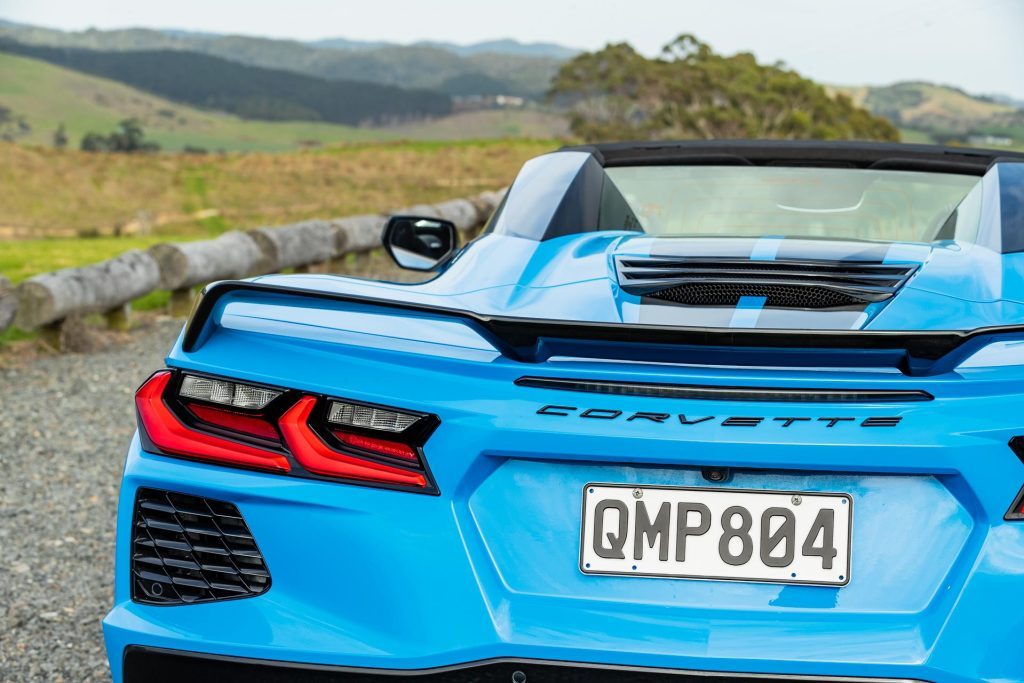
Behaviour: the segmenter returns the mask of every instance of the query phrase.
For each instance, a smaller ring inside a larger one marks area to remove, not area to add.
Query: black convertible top
[[[818,166],[923,171],[977,175],[982,175],[997,161],[1024,162],[1024,153],[987,149],[948,147],[932,145],[854,141],[728,140],[689,140],[685,141],[620,142],[563,147],[560,151],[580,151],[590,153],[603,167],[654,165],[707,165]]]

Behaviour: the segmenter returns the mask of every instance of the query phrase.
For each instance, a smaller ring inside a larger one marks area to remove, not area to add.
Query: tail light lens
[[[263,409],[274,399],[281,395],[280,391],[249,385],[193,375],[184,375],[181,382],[179,393],[180,397],[202,400],[247,409]]]
[[[416,451],[409,445],[399,442],[344,432],[340,430],[332,430],[333,435],[344,444],[350,447],[371,452],[376,454],[399,458],[410,461],[414,461],[418,459]]]
[[[423,471],[413,471],[345,453],[328,445],[313,429],[310,422],[317,399],[311,396],[304,396],[282,416],[280,424],[286,440],[293,454],[305,469],[318,474],[335,477],[425,488],[427,484]]]
[[[232,411],[196,404],[187,405],[188,410],[200,421],[212,426],[258,438],[279,441],[280,438],[274,425],[263,418]]]
[[[385,432],[402,432],[414,424],[418,419],[416,415],[381,408],[331,400],[329,407],[327,421],[334,424],[350,427],[360,427]]]
[[[291,468],[287,457],[283,454],[204,431],[183,421],[171,407],[175,402],[167,400],[173,374],[167,370],[154,374],[136,393],[136,405],[141,426],[150,446],[165,454],[190,457],[240,466],[287,473]]]
[[[154,374],[136,393],[141,435],[147,450],[164,454],[317,479],[345,480],[349,482],[433,493],[437,492],[422,456],[422,446],[439,423],[435,416],[305,394],[293,390],[253,385],[226,379],[165,370]]]

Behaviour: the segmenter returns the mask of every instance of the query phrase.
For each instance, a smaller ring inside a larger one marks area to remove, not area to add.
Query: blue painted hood
[[[1001,254],[978,245],[951,242],[934,244],[861,242],[819,239],[737,238],[656,238],[637,233],[608,231],[570,235],[541,242],[508,235],[487,235],[470,244],[443,274],[425,283],[409,285],[327,275],[265,276],[259,281],[300,288],[383,297],[510,316],[607,322],[630,322],[707,327],[749,327],[791,329],[956,330],[1024,322],[1024,254]],[[752,325],[748,316],[737,325],[735,308],[655,304],[620,289],[613,261],[616,257],[653,255],[717,258],[855,260],[916,264],[915,274],[890,300],[856,311],[764,309]]]

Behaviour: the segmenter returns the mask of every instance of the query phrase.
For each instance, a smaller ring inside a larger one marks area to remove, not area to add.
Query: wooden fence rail
[[[178,315],[189,308],[193,288],[215,280],[245,277],[294,269],[324,268],[337,264],[351,254],[358,254],[379,248],[386,214],[371,214],[327,220],[312,220],[276,227],[262,227],[244,232],[233,230],[211,240],[154,245],[147,251],[132,250],[100,263],[37,275],[13,287],[5,277],[0,276],[0,333],[12,325],[24,330],[43,329],[59,340],[61,326],[90,314],[103,313],[111,326],[126,326],[131,302],[155,291],[171,291],[171,311]],[[440,217],[454,222],[460,232],[481,228],[499,204],[503,190],[434,204],[402,208],[389,213]]]

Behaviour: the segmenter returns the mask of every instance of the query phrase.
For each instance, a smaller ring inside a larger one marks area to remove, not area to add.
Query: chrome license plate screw
[[[632,493],[634,498],[637,499],[641,499],[643,496],[643,492],[640,488],[635,488]]]
[[[800,505],[802,502],[802,497],[798,495],[794,495],[793,497],[792,495],[791,501],[793,505]]]

